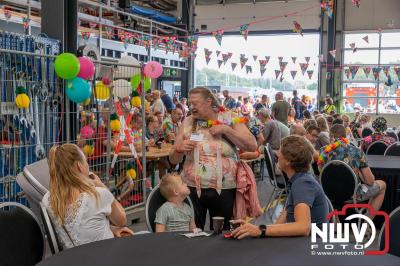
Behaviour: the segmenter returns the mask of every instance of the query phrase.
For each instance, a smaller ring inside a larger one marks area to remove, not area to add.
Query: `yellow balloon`
[[[136,96],[132,97],[131,101],[131,105],[134,107],[135,107],[139,108],[141,105],[141,100],[140,96]]]
[[[83,151],[86,156],[92,156],[94,153],[94,147],[91,145],[86,145],[83,147]]]
[[[133,179],[137,179],[136,178],[137,175],[135,170],[134,169],[130,169],[126,171],[127,176]]]
[[[95,89],[95,95],[98,100],[107,100],[110,96],[110,91],[109,87],[103,84],[104,83],[100,81],[96,84]]]
[[[111,120],[110,123],[110,129],[113,131],[120,131],[121,127],[121,124],[119,120]]]
[[[16,96],[15,102],[17,107],[20,108],[25,108],[25,109],[29,107],[30,103],[30,100],[26,93],[21,93]]]

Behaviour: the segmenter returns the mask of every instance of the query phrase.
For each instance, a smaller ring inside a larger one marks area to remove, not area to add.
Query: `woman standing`
[[[225,217],[224,228],[229,230],[229,221],[233,215],[233,207],[236,194],[236,172],[238,159],[237,148],[246,151],[253,151],[257,148],[255,139],[246,127],[245,120],[239,118],[230,111],[222,110],[219,101],[208,88],[198,87],[189,92],[189,99],[191,115],[186,118],[180,127],[173,150],[170,154],[170,162],[174,164],[180,163],[186,154],[186,158],[181,175],[184,182],[188,184],[191,192],[190,196],[194,206],[196,226],[204,229],[207,211],[208,210],[211,217],[216,216]],[[209,228],[213,229],[212,222]]]

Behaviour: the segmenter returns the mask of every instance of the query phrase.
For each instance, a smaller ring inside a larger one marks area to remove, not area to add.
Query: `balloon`
[[[80,70],[77,76],[87,80],[91,78],[94,75],[95,71],[95,66],[92,61],[89,57],[84,56],[78,58],[80,65]]]
[[[129,96],[132,89],[130,84],[128,81],[121,79],[120,79],[113,82],[113,93],[115,97],[124,98]]]
[[[131,84],[133,90],[137,90],[138,87],[141,81],[141,76],[140,74],[136,74],[130,78],[132,79],[130,80]]]
[[[108,86],[109,85],[111,84],[111,81],[109,77],[107,76],[103,76],[102,79],[103,84]]]
[[[75,78],[78,74],[80,70],[80,63],[78,59],[74,54],[68,53],[62,53],[56,57],[55,63],[54,65],[56,74],[61,78],[66,79],[71,79]]]
[[[118,66],[117,69],[114,73],[114,78],[119,78],[117,79],[125,78],[129,78],[136,74],[140,74],[140,68],[141,64],[137,59],[132,56],[124,56],[123,58],[122,56],[118,62]]]
[[[160,63],[159,63],[155,61],[149,61],[145,66],[143,71],[144,71],[145,76],[152,78],[157,78],[162,75],[163,69],[163,68]]]
[[[77,77],[75,78],[67,81],[66,85],[66,94],[68,98],[72,101],[76,103],[81,103],[88,99],[89,98],[91,93],[91,89],[89,83],[85,80],[81,78]]]
[[[145,77],[144,80],[144,87],[145,91],[146,91],[150,90],[151,86],[151,78],[147,77]]]
[[[16,93],[17,95],[15,99],[15,103],[18,108],[23,108],[25,109],[29,107],[30,103],[30,99],[28,95],[27,96],[27,92],[26,88],[22,87],[23,86],[18,86],[16,90]]]
[[[103,84],[102,81],[100,81],[96,83],[95,88],[95,97],[99,100],[100,100],[104,101],[108,99],[110,95],[110,91],[109,87]]]

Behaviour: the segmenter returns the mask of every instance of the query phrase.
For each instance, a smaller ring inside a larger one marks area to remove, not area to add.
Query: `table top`
[[[156,147],[149,147],[149,151],[146,152],[146,159],[156,159],[165,157],[169,156],[169,154],[171,151],[173,147],[173,145],[169,143],[163,143],[160,149]],[[130,152],[121,152],[120,151],[119,156],[124,157],[132,157],[132,153]],[[138,152],[138,156],[141,157],[142,157],[142,153],[140,152]]]
[[[373,155],[367,155],[367,161],[370,168],[389,169],[399,169],[400,171],[400,157],[398,156],[393,156]]]
[[[46,259],[39,264],[40,266],[53,265],[61,266],[66,265],[152,265],[216,265],[220,266],[227,265],[311,265],[396,265],[400,265],[400,258],[392,255],[374,256],[339,256],[335,255],[329,256],[323,256],[311,255],[311,242],[309,237],[278,238],[256,239],[249,238],[241,240],[224,239],[222,235],[189,239],[176,233],[158,233],[132,236],[123,238],[105,240],[81,246],[64,251]]]

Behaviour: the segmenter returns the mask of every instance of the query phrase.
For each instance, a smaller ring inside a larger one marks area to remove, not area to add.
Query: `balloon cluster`
[[[90,85],[87,80],[93,77],[95,71],[95,67],[91,59],[85,56],[77,58],[74,54],[70,53],[62,53],[56,57],[55,63],[54,65],[57,76],[61,78],[66,80],[66,94],[68,98],[72,101],[76,103],[83,103],[88,104],[91,93],[91,89]]]

